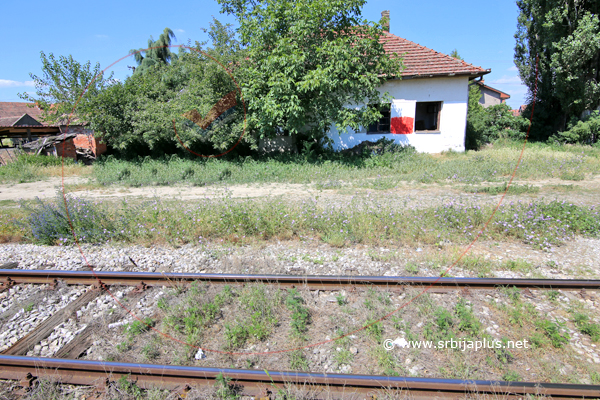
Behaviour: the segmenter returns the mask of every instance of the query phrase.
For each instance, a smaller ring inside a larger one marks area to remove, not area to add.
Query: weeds
[[[502,375],[502,380],[505,381],[519,381],[522,379],[520,375],[516,372],[511,370],[509,370]]]
[[[115,229],[115,223],[102,208],[100,204],[87,201],[68,195],[64,197],[59,194],[54,201],[44,201],[37,198],[32,205],[21,201],[21,206],[29,214],[23,222],[16,222],[16,224],[26,228],[30,240],[36,243],[51,245],[57,244],[62,245],[74,242],[73,232],[77,237],[78,241],[96,243],[111,239],[124,237]]]
[[[515,302],[519,301],[521,292],[520,289],[514,286],[510,287],[511,286],[506,286],[501,288],[501,292],[508,297],[510,301]]]
[[[304,306],[304,301],[295,288],[287,290],[287,295],[285,301],[286,307],[292,312],[291,319],[292,319],[291,324],[292,332],[297,336],[302,336],[308,329],[308,325],[310,322],[310,314],[308,308]]]
[[[41,156],[30,154],[20,154],[15,161],[11,162],[4,166],[0,166],[0,183],[12,182],[19,183],[29,182],[41,180],[54,176],[86,175],[92,170],[80,164],[76,164],[71,158],[64,158],[48,156]]]
[[[372,320],[368,320],[365,324],[366,328],[365,331],[376,343],[381,344],[383,339],[383,326],[381,322],[376,322]]]
[[[216,392],[215,394],[218,399],[222,399],[233,400],[240,398],[234,386],[230,383],[231,379],[225,376],[220,372],[215,379],[215,384]]]
[[[532,271],[533,265],[528,261],[520,259],[517,260],[507,260],[504,264],[505,268],[509,270],[514,271],[520,272],[525,274]]]
[[[193,160],[170,156],[159,159],[142,158],[132,161],[117,160],[110,156],[102,159],[94,165],[94,175],[101,184],[107,185],[119,182],[133,186],[167,185],[182,181],[193,185],[216,184],[221,182],[234,183],[276,182],[297,183],[315,182],[318,189],[338,188],[345,182],[353,182],[354,186],[384,189],[396,186],[399,181],[436,182],[453,182],[468,184],[502,180],[512,173],[520,148],[513,142],[497,142],[493,148],[475,152],[445,154],[437,158],[428,154],[407,151],[387,152],[379,155],[368,152],[361,156],[327,153],[316,158],[306,155],[293,155],[287,154],[269,157]],[[597,174],[600,170],[597,149],[586,146],[559,147],[544,145],[530,145],[519,167],[519,175],[524,179],[536,179],[559,178],[568,180],[579,179],[588,174]],[[535,190],[528,187],[521,188],[511,190]]]
[[[390,242],[436,244],[449,239],[458,244],[468,241],[483,227],[492,210],[492,206],[479,206],[450,201],[444,205],[422,209],[397,207],[366,198],[354,198],[343,208],[313,200],[295,203],[286,203],[276,199],[239,201],[228,197],[202,200],[195,203],[173,207],[158,199],[136,203],[123,202],[122,206],[110,209],[101,203],[92,203],[67,195],[68,214],[79,241],[101,243],[110,240],[125,240],[144,243],[166,241],[175,245],[190,243],[202,244],[208,239],[216,237],[232,242],[241,242],[252,239],[267,240],[274,237],[285,239],[301,236],[316,237],[337,247],[350,243],[378,244]],[[578,206],[555,201],[548,203],[515,203],[501,206],[487,232],[490,237],[498,239],[518,239],[539,248],[548,249],[577,234],[593,236],[600,233],[600,213],[593,207]],[[22,204],[27,215],[24,222],[12,224],[22,227],[31,241],[49,244],[71,243],[73,239],[63,197],[59,196],[54,203],[39,200],[32,205]],[[416,266],[408,264],[405,269],[410,273],[419,273]],[[526,270],[528,265],[516,263],[507,267]],[[306,258],[313,263],[324,264],[324,258]],[[472,260],[487,269],[486,261]],[[470,267],[466,259],[463,264],[468,268],[476,268],[475,264]],[[384,257],[395,257],[393,252]]]
[[[469,334],[475,337],[479,332],[481,327],[481,323],[475,316],[472,311],[472,307],[468,305],[465,299],[461,298],[455,307],[454,311],[456,316],[458,317],[458,322],[457,329],[461,331]]]
[[[308,371],[309,367],[308,361],[301,348],[288,353],[290,368],[293,370],[297,370]]]
[[[416,275],[418,274],[420,270],[417,264],[413,262],[408,262],[405,268],[406,272],[412,275]]]
[[[342,306],[345,305],[347,302],[346,298],[340,293],[339,293],[335,295],[338,306]]]
[[[140,400],[144,398],[144,393],[142,389],[138,387],[135,383],[130,381],[128,376],[123,375],[117,382],[118,387],[127,394],[137,400],[140,399]]]
[[[335,361],[338,365],[350,364],[352,361],[354,357],[353,355],[348,349],[344,348],[340,348],[336,350],[333,356],[333,357]]]
[[[164,324],[171,330],[181,334],[185,335],[187,344],[196,345],[202,336],[204,329],[210,325],[221,315],[221,311],[224,305],[232,301],[234,294],[230,286],[225,285],[221,291],[213,295],[209,294],[206,286],[200,285],[193,283],[181,301],[170,306],[166,300],[162,299],[159,300],[159,308],[165,313]]]
[[[557,348],[561,348],[568,343],[570,338],[569,334],[565,332],[561,334],[561,330],[564,326],[564,324],[557,321],[553,322],[545,319],[541,319],[535,323],[536,327],[549,339],[552,346]],[[544,344],[539,342],[539,338],[536,338],[536,344]]]
[[[546,295],[550,301],[556,301],[560,295],[560,292],[556,290],[550,290],[546,292]]]
[[[590,318],[588,315],[581,313],[575,313],[573,317],[574,317],[574,321],[579,331],[587,335],[589,335],[592,341],[596,342],[600,341],[600,324],[590,322]]]
[[[138,320],[133,321],[133,322],[126,325],[124,331],[128,339],[130,340],[134,338],[138,335],[149,330],[155,323],[151,318],[146,318],[143,322]]]
[[[226,348],[231,349],[236,349],[241,347],[249,340],[262,341],[268,337],[278,321],[275,315],[275,308],[281,301],[278,290],[270,292],[267,286],[263,285],[246,287],[243,289],[239,299],[242,308],[244,312],[243,315],[239,316],[233,324],[225,324],[225,330]]]
[[[397,376],[399,375],[396,369],[400,367],[395,357],[393,352],[387,351],[381,346],[377,346],[371,351],[371,355],[375,360],[377,364],[382,370],[384,375],[391,376]]]

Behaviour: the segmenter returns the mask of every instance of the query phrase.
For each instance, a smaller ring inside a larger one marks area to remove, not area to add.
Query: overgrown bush
[[[97,204],[68,195],[64,197],[60,193],[54,200],[44,201],[37,197],[33,205],[21,201],[21,206],[30,214],[22,221],[17,223],[26,228],[31,240],[36,243],[49,245],[73,243],[75,240],[73,234],[75,234],[79,242],[89,242],[96,243],[105,241],[111,238],[122,236],[117,232],[114,223],[107,213]]]
[[[482,146],[499,139],[503,139],[524,140],[529,123],[527,119],[519,116],[517,117],[512,114],[510,106],[506,104],[500,104],[485,108],[479,103],[481,94],[477,85],[473,83],[470,87],[467,119],[466,140],[465,145],[468,150],[477,150]]]
[[[566,143],[595,144],[599,143],[600,133],[600,112],[596,110],[581,119],[573,118],[567,126],[567,130],[563,132],[559,132],[553,135],[549,140],[549,142],[562,144]]]

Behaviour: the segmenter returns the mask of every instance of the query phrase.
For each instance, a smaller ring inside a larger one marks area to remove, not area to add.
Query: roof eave
[[[400,76],[403,79],[414,79],[425,78],[446,77],[467,76],[470,80],[491,73],[491,70],[485,70],[478,72],[468,72],[446,73],[420,74],[409,74]]]

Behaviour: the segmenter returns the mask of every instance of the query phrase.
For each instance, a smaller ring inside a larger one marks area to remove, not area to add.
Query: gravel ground
[[[162,247],[83,245],[81,253],[77,247],[38,246],[29,244],[4,244],[0,246],[0,262],[19,261],[19,268],[72,270],[85,269],[88,263],[98,270],[110,270],[230,273],[394,275],[416,274],[408,266],[418,266],[417,275],[438,276],[451,263],[462,248],[449,245],[445,247],[418,247],[376,248],[359,245],[339,249],[316,241],[308,241],[271,242],[245,246],[227,246],[214,242],[203,246]],[[92,322],[100,326],[91,347],[83,357],[90,359],[115,359],[123,361],[148,362],[141,353],[142,345],[150,340],[150,335],[128,350],[119,352],[114,350],[124,340],[125,328],[135,320],[129,313],[109,325],[108,320],[119,307],[112,295],[141,318],[150,317],[159,320],[161,315],[156,303],[172,289],[153,288],[145,292],[132,305],[126,302],[131,288],[111,288],[111,294],[104,294],[79,310],[27,354],[50,357]],[[517,242],[478,242],[469,253],[469,257],[480,257],[495,266],[489,275],[501,277],[596,278],[600,275],[600,239],[578,237],[548,253]],[[593,292],[587,297],[574,292],[561,292],[555,302],[550,302],[539,292],[524,300],[531,303],[541,315],[564,324],[563,331],[571,335],[566,352],[555,351],[537,352],[532,362],[531,353],[517,352],[512,367],[529,380],[555,379],[545,372],[545,362],[558,362],[563,368],[554,374],[566,377],[582,372],[582,367],[599,370],[600,356],[599,348],[568,319],[573,303],[594,317],[592,321],[598,323],[599,296]],[[87,289],[82,287],[61,287],[53,291],[33,285],[23,285],[0,293],[0,351],[6,349],[45,319],[82,294]],[[305,350],[308,368],[313,371],[355,373],[383,373],[371,357],[373,345],[365,334],[353,335],[349,350],[353,359],[344,365],[337,362],[340,345],[332,343]],[[497,340],[514,334],[515,328],[508,323],[505,314],[489,304],[510,304],[500,291],[476,292],[469,295],[469,300],[484,332]],[[336,338],[333,319],[338,311],[334,293],[310,292],[304,294],[313,317],[308,343]],[[455,361],[439,352],[425,352],[419,355],[406,349],[395,349],[394,357],[405,373],[414,376],[441,376],[439,367]],[[236,358],[208,353],[195,359],[192,354],[176,360],[204,366],[234,365],[243,369],[251,364],[261,368],[290,369],[287,356],[261,356],[250,364],[251,357]],[[242,351],[264,352],[289,343],[289,339],[282,332],[266,342],[256,343]],[[402,318],[412,324],[417,333],[424,329],[422,317],[412,305]],[[432,303],[453,307],[459,299],[457,294],[432,294]],[[528,260],[532,267],[526,271],[515,271],[501,268],[506,260]],[[223,335],[222,327],[216,327],[208,342],[207,348],[220,349]],[[355,307],[355,324],[362,316],[360,307],[363,297],[344,294]],[[456,267],[449,273],[453,276],[478,276],[478,270]],[[406,333],[393,328],[388,322],[384,330],[390,339],[403,339]],[[481,379],[501,376],[487,367],[480,370]],[[392,298],[393,305],[398,306],[407,300],[406,293]],[[164,355],[155,362],[173,363],[172,357]],[[474,358],[467,361],[476,365],[483,364],[483,360]]]
[[[81,250],[75,246],[41,246],[30,244],[0,244],[0,262],[18,261],[21,269],[41,269],[72,270],[87,269],[87,264],[100,271],[119,271],[123,270],[161,272],[233,273],[347,275],[396,275],[415,274],[406,271],[407,265],[417,263],[419,276],[436,276],[451,264],[466,247],[449,245],[443,248],[435,246],[386,248],[357,245],[344,248],[336,248],[315,240],[272,242],[246,246],[226,246],[216,243],[199,246],[186,245],[175,249],[163,246],[152,247],[116,245],[82,245]],[[542,277],[555,278],[594,278],[600,276],[600,239],[577,237],[571,241],[546,253],[519,242],[495,242],[481,241],[476,243],[466,256],[479,257],[499,265],[492,272],[495,276],[502,277],[532,276],[533,272]],[[534,265],[534,270],[527,275],[501,268],[501,263],[509,260],[526,260]],[[472,271],[462,269],[457,266],[449,272],[454,276],[478,276]],[[435,265],[432,260],[446,260]],[[138,265],[133,265],[130,258]]]
[[[2,314],[0,318],[0,352],[5,350],[31,331],[40,323],[55,313],[62,309],[68,304],[76,299],[85,292],[85,288],[76,286],[72,287],[65,287],[55,291],[47,291],[44,297],[40,298],[40,293],[44,293],[45,285],[40,292],[40,285],[26,285],[23,287],[17,286],[1,293],[0,294],[0,310]],[[50,354],[46,350],[45,354]],[[75,333],[71,332],[71,336]]]

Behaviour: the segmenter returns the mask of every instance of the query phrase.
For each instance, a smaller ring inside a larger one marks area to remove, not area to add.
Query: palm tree
[[[177,55],[170,51],[169,47],[171,43],[172,39],[176,39],[173,31],[167,27],[155,42],[151,36],[148,42],[147,50],[143,51],[133,49],[130,50],[130,54],[136,53],[134,55],[137,65],[134,69],[134,74],[138,73],[142,73],[152,66],[162,63],[163,64],[168,64],[172,59],[176,59]]]

